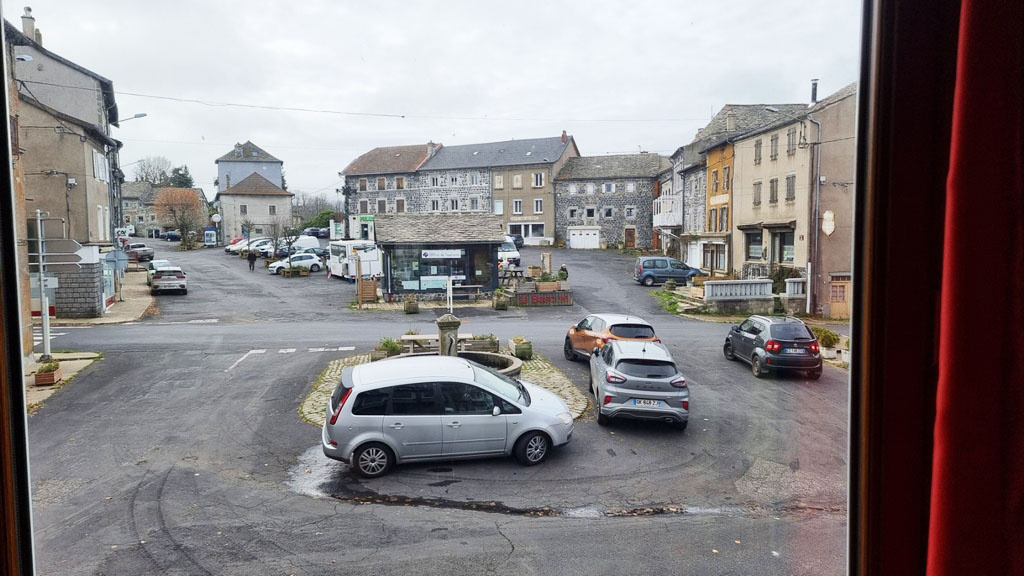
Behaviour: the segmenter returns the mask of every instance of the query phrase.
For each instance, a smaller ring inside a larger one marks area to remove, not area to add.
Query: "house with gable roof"
[[[279,235],[283,233],[279,226],[292,226],[291,201],[294,194],[287,192],[257,172],[253,172],[239,182],[224,190],[218,192],[214,200],[222,217],[221,228],[224,239],[246,235],[247,232],[251,237],[273,234]],[[244,230],[246,223],[251,223],[251,229]]]
[[[226,190],[239,183],[252,174],[256,173],[279,188],[284,188],[283,171],[283,162],[250,141],[243,144],[236,143],[233,150],[215,160],[218,170],[217,182],[218,188],[218,193]]]

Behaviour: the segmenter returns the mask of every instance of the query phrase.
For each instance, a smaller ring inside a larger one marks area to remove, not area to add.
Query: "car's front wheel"
[[[652,276],[647,276],[643,278],[643,284],[648,287],[650,287],[654,285],[655,281],[654,277]]]
[[[523,435],[516,443],[514,452],[519,463],[526,466],[530,466],[538,464],[544,460],[550,451],[550,441],[546,435],[540,432],[534,431]]]
[[[732,362],[735,358],[733,347],[730,341],[726,341],[723,348],[723,353],[726,359]]]
[[[567,336],[564,343],[563,348],[563,354],[566,360],[573,361],[577,361],[577,355],[572,344],[571,339]]]
[[[310,271],[313,272],[317,272],[320,270],[320,266],[316,264],[314,264],[310,266]]]
[[[379,477],[387,473],[394,464],[394,455],[388,447],[380,443],[373,442],[360,446],[354,453],[352,457],[353,470],[362,477],[373,478]]]

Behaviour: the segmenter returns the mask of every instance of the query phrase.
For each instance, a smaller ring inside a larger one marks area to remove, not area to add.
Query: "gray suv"
[[[761,378],[772,372],[795,371],[805,371],[810,378],[819,379],[822,372],[822,363],[818,341],[814,335],[800,319],[792,317],[762,316],[756,315],[750,317],[737,326],[733,326],[726,338],[723,348],[724,357],[729,360],[740,359],[751,364],[752,371],[755,377]]]
[[[407,462],[512,455],[523,465],[535,465],[544,460],[553,448],[569,443],[573,430],[573,420],[564,401],[546,389],[502,375],[482,365],[460,358],[436,356],[418,356],[380,361],[344,369],[340,383],[328,400],[326,421],[322,430],[322,447],[326,456],[350,464],[356,473],[365,477],[377,477],[385,474],[396,464]]]
[[[595,348],[590,360],[590,389],[597,400],[598,410],[597,421],[599,425],[607,425],[612,418],[624,418],[665,421],[674,424],[682,431],[687,427],[689,412],[689,391],[685,379],[680,373],[667,348],[658,342],[627,341],[611,341],[599,349]]]

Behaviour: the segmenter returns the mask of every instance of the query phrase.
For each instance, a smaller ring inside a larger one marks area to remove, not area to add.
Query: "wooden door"
[[[635,248],[636,240],[636,233],[635,229],[627,228],[624,232],[624,240],[625,248]]]
[[[833,281],[830,283],[829,316],[835,318],[849,318],[850,314],[850,309],[849,305],[851,281]]]

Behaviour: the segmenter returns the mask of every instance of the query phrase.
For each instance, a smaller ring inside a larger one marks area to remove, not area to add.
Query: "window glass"
[[[384,415],[386,412],[387,404],[390,396],[388,388],[373,390],[368,390],[360,393],[356,396],[352,411],[353,415]]]
[[[434,383],[415,383],[396,386],[391,389],[391,400],[389,414],[396,415],[427,415],[438,414]]]
[[[814,337],[803,323],[785,323],[783,324],[773,324],[771,327],[771,337],[786,340],[813,339]]]
[[[516,381],[489,368],[475,362],[469,361],[474,370],[474,380],[481,385],[493,391],[499,395],[510,400],[516,400],[522,398],[519,386]]]
[[[622,338],[653,338],[656,334],[651,326],[639,324],[617,324],[610,327],[610,332],[617,337]]]
[[[642,378],[665,378],[675,376],[678,372],[676,366],[670,362],[649,360],[633,359],[620,360],[616,365],[615,369],[628,376],[632,376]]]
[[[670,267],[674,270],[685,270],[687,267],[682,263],[678,261],[673,260],[668,263],[670,263]]]
[[[490,393],[470,384],[455,382],[444,382],[440,384],[442,406],[444,414],[491,414],[495,405],[495,398]]]

